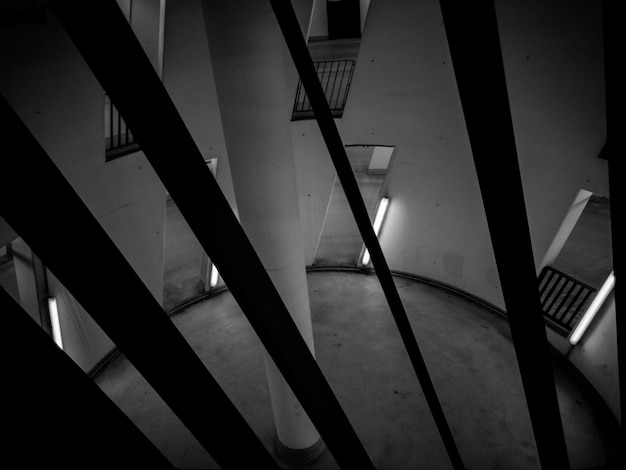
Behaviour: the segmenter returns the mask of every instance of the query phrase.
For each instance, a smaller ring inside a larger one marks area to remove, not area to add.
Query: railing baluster
[[[116,109],[117,117],[117,126],[116,130],[117,140],[117,147],[121,147],[120,134],[121,121],[121,117],[118,110],[115,108]]]
[[[337,101],[334,97],[335,87],[336,89],[337,78],[339,77],[340,71],[340,66],[342,61],[337,61],[336,64],[337,65],[331,91],[327,98],[332,111],[336,111],[337,109]],[[331,62],[331,73],[332,75],[332,71],[333,65]],[[330,81],[330,76],[329,79]]]
[[[324,63],[323,74],[322,85],[324,89],[324,94],[327,98],[327,102],[328,100],[328,86],[330,81],[329,77],[326,73],[327,66],[329,63],[332,70],[332,62],[328,61],[327,61],[325,62]],[[325,82],[325,87],[324,84],[324,80]]]
[[[560,283],[560,287],[553,297],[552,300],[545,310],[546,314],[552,316],[550,313],[552,308],[556,302],[560,297],[565,287],[569,281],[566,279],[562,277],[561,277],[557,280],[556,284]]]
[[[538,277],[538,284],[542,308],[545,317],[549,318],[552,322],[567,331],[571,331],[577,319],[579,314],[586,304],[589,296],[597,290],[547,265],[542,271]]]
[[[302,88],[302,84],[299,80],[296,92],[296,96],[294,104],[293,113],[291,114],[295,114],[297,112],[302,110],[302,102],[300,101],[300,97]]]
[[[345,89],[345,93],[344,91],[343,96],[341,107],[342,113],[345,106],[347,100],[348,92],[350,87],[355,65],[355,60],[350,60],[349,63],[350,67],[347,81]]]
[[[587,304],[586,303],[592,292],[591,290],[585,289],[585,294],[583,298],[578,305],[578,306],[575,311],[570,318],[567,324],[571,324],[571,327],[575,326],[572,324],[575,319],[577,319],[578,315],[583,307]]]
[[[544,308],[554,288],[554,287],[558,280],[558,276],[555,271],[552,270],[546,282],[545,287],[546,288],[550,287],[548,291],[545,295],[545,296],[541,298],[541,304],[542,308]],[[557,275],[557,279],[553,282],[552,283],[552,279],[556,276],[554,275]]]
[[[108,106],[109,108],[109,137],[108,135],[109,141],[108,148],[111,149],[114,147],[113,135],[114,135],[113,123],[114,121],[113,112],[113,108],[112,103],[109,98]]]
[[[341,117],[344,109],[353,74],[355,60],[350,60],[342,59],[342,60],[314,62],[315,69],[321,85],[324,91],[329,106],[334,117]],[[301,81],[298,81],[292,115],[292,120],[306,118],[312,119],[314,117],[309,99],[302,85]]]
[[[569,303],[566,309],[565,308],[565,313],[561,320],[564,324],[568,324],[572,317],[570,314],[573,310],[572,310],[576,304],[577,301],[584,290],[583,286],[578,286],[579,288],[577,291],[575,295]]]
[[[562,309],[564,305],[572,293],[576,286],[576,284],[571,280],[567,280],[570,284],[569,290],[566,292],[561,301],[558,305],[554,313],[554,318],[558,319],[562,318],[565,312]]]
[[[139,149],[139,146],[135,143],[133,135],[129,127],[109,97],[105,94],[105,122],[107,119],[107,111],[108,113],[108,130],[105,124],[105,147],[107,160],[109,160],[131,153]]]

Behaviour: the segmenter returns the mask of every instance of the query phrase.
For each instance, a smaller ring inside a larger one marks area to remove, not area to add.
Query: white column
[[[290,115],[293,97],[287,90],[295,89],[295,83],[286,87],[283,38],[268,2],[253,0],[230,0],[226,2],[203,2],[204,11],[220,109],[240,221],[311,351],[314,351],[308,291],[302,242],[290,125]],[[278,447],[282,457],[315,458],[323,449],[319,435],[272,361],[266,354],[266,368],[278,437]]]

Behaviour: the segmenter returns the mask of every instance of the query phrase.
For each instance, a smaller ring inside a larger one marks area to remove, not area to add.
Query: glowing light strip
[[[210,287],[215,287],[218,283],[219,277],[219,273],[214,263],[211,266],[210,279],[209,281]]]
[[[376,235],[378,236],[389,204],[389,198],[383,197],[380,202],[374,219],[373,228]],[[370,260],[369,252],[366,247],[363,253],[361,264],[365,266],[369,264]]]
[[[48,300],[48,304],[49,312],[51,323],[53,339],[58,346],[63,350],[63,344],[58,311],[56,298],[50,297]]]
[[[615,283],[615,277],[612,271],[594,298],[591,304],[569,337],[569,341],[572,345],[576,345],[595,316],[613,288]]]

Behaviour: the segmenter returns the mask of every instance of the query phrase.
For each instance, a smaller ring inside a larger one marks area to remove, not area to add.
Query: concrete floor
[[[365,274],[340,272],[316,272],[308,274],[317,357],[321,367],[376,467],[380,469],[448,469],[450,465],[416,379],[411,368],[376,278]],[[476,304],[443,289],[397,277],[396,282],[466,466],[470,469],[539,469],[534,442],[506,320]],[[273,455],[275,432],[258,339],[230,294],[226,292],[195,305],[171,318]],[[217,468],[213,461],[125,358],[120,355],[95,379],[98,384],[178,468]],[[612,462],[616,453],[611,424],[582,387],[560,366],[555,364],[558,392],[572,469],[594,468]],[[333,469],[338,467],[329,452],[325,453],[307,469]]]
[[[174,202],[168,197],[166,207],[166,218],[164,242],[164,281],[163,304],[164,309],[169,312],[175,307],[204,293],[203,269],[203,260],[206,256],[202,247]]]

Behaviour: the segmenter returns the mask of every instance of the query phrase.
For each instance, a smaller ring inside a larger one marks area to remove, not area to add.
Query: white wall
[[[619,377],[617,359],[617,338],[616,331],[615,298],[613,292],[607,299],[576,346],[572,346],[566,338],[548,329],[548,336],[550,341],[560,353],[564,355],[587,379],[605,401],[619,423],[621,417],[620,410]]]
[[[165,0],[132,0],[129,13],[131,25],[136,36],[153,66],[160,76],[162,72],[162,61],[163,45],[161,15]]]
[[[536,0],[522,4],[507,0],[497,3],[503,53],[513,120],[536,260],[539,264],[557,232],[563,218],[580,189],[608,196],[607,161],[597,158],[606,140],[601,3],[581,0],[543,2]]]
[[[236,207],[217,97],[201,4],[198,0],[183,0],[168,3],[166,16],[163,81],[168,91],[199,149],[205,158],[219,158],[217,178],[219,185],[235,211]],[[317,124],[313,121],[292,122],[292,136],[299,194],[306,264],[312,264],[334,178],[334,170]],[[287,50],[284,51],[284,60],[287,65],[285,72],[289,85],[286,91],[291,100],[294,96],[298,78]],[[305,34],[312,6],[312,0],[299,0],[293,4]],[[207,213],[210,214],[210,201],[207,201]]]
[[[0,57],[4,71],[0,77],[0,90],[92,212],[144,282],[150,291],[160,302],[162,297],[162,258],[165,197],[164,189],[142,153],[136,153],[105,164],[103,91],[98,83],[53,15],[48,11],[47,20],[43,25],[27,24],[0,28]],[[63,333],[68,343],[78,345],[87,341],[91,346],[71,348],[67,351],[86,371],[111,348],[111,344],[97,326],[88,320],[83,310],[78,306],[74,313],[62,307],[60,312]],[[76,337],[77,329],[68,327],[72,321],[72,315],[77,315],[84,323],[84,338]],[[62,299],[68,296],[59,282],[50,282],[51,294]],[[114,278],[112,285],[98,286],[105,295],[115,295]],[[75,230],[75,227],[58,227],[59,230]],[[64,210],[50,206],[49,210]]]
[[[168,3],[166,11],[163,82],[201,153],[205,159],[218,158],[217,182],[235,211],[234,194],[219,109],[201,4],[198,0],[181,0]],[[207,205],[207,216],[210,217],[210,201],[206,201]]]
[[[470,292],[499,306],[503,305],[492,249],[438,2],[415,2],[407,0],[375,1],[371,3],[350,93],[341,126],[344,142],[352,144],[384,144],[397,146],[397,155],[385,183],[392,202],[381,241],[391,267],[436,279]],[[541,261],[579,188],[604,194],[607,182],[606,161],[595,158],[605,139],[604,120],[600,6],[590,2],[568,2],[548,8],[540,1],[519,3],[502,1],[497,3],[507,78],[536,263]]]
[[[375,0],[371,4],[341,128],[345,143],[396,145],[397,152],[384,184],[392,202],[380,240],[391,268],[429,277],[463,289],[503,308],[499,281],[439,7],[437,1]],[[598,2],[518,2],[503,0],[496,3],[507,82],[536,266],[541,264],[580,189],[608,195],[607,162],[596,157],[606,141],[605,124],[601,7]],[[608,311],[569,358],[591,382],[616,413],[616,358],[613,315]],[[551,341],[557,345],[564,339],[550,332]]]
[[[300,206],[300,214],[303,237],[303,248],[305,252],[305,261],[307,265],[313,264],[321,234],[328,206],[335,182],[336,173],[329,154],[316,121],[312,120],[292,121],[292,139],[294,150],[295,166]]]
[[[326,5],[327,0],[314,0],[313,11],[310,24],[309,33],[309,38],[328,38],[327,6]]]

